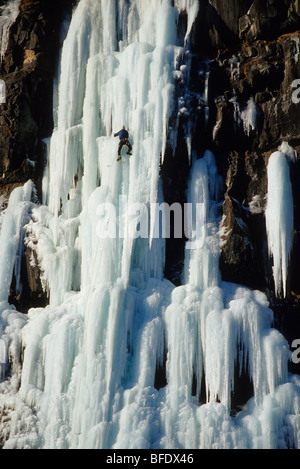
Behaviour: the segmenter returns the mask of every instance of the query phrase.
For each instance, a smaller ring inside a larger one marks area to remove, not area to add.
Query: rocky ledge
[[[58,58],[65,31],[64,24],[68,23],[74,2],[70,0],[21,0],[19,8],[19,15],[11,27],[6,52],[0,65],[0,80],[4,80],[6,91],[6,103],[0,106],[0,211],[5,209],[11,191],[16,187],[23,184],[30,179],[34,180],[37,190],[37,195],[40,199],[42,177],[45,163],[46,149],[45,139],[51,136],[53,128],[53,83],[58,64]],[[40,285],[38,267],[32,267],[31,254],[27,252],[22,262],[22,274],[23,292],[21,296],[16,293],[12,284],[10,301],[21,311],[26,312],[31,306],[43,306],[48,301]]]

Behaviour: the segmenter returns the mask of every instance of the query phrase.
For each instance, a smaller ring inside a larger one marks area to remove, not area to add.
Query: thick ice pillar
[[[267,232],[269,253],[272,258],[273,266],[273,274],[275,286],[275,292],[277,296],[286,296],[287,290],[287,282],[289,262],[293,240],[294,219],[292,186],[290,179],[290,172],[288,159],[284,153],[277,151],[271,155],[268,166],[268,198],[266,212],[266,226]]]

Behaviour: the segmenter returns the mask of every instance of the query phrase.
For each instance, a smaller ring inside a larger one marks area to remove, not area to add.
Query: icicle
[[[213,154],[209,151],[206,151],[203,159],[196,160],[193,166],[189,188],[188,199],[188,221],[189,225],[188,230],[191,236],[191,238],[186,247],[186,281],[195,285],[202,289],[218,284],[219,274],[218,262],[219,256],[218,238],[215,237],[218,230],[216,223],[214,225],[215,215],[212,208],[213,198],[217,203],[219,195],[219,177],[217,173]]]
[[[272,258],[273,266],[273,274],[275,285],[275,292],[279,297],[282,293],[285,298],[287,291],[287,282],[289,262],[293,239],[294,220],[292,187],[291,186],[289,165],[286,157],[284,153],[278,151],[271,155],[268,165],[268,199],[266,211],[266,225],[268,237],[269,254]]]
[[[251,98],[247,103],[247,107],[241,111],[241,119],[243,123],[244,132],[249,136],[251,131],[255,130],[256,129],[258,113],[258,108],[253,98]]]
[[[0,268],[0,301],[8,301],[9,292],[12,280],[13,272],[15,268],[17,287],[18,288],[20,284],[20,269],[22,253],[22,240],[25,234],[23,228],[30,218],[29,211],[31,207],[31,200],[33,189],[33,184],[30,180],[22,187],[14,189],[10,196],[8,206],[3,219],[0,235],[0,257],[1,261]]]
[[[187,30],[185,38],[185,42],[187,43],[192,30],[192,28],[197,17],[199,11],[200,5],[198,1],[190,0],[175,0],[175,5],[178,9],[182,11],[186,11],[188,15],[188,19]]]

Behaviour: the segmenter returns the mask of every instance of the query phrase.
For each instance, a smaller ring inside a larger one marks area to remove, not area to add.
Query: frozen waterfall
[[[5,449],[37,448],[76,449],[298,448],[300,429],[300,383],[298,377],[288,375],[287,367],[290,354],[286,340],[272,326],[273,314],[263,293],[221,281],[218,264],[221,184],[213,154],[209,150],[200,158],[191,151],[191,171],[187,196],[189,241],[186,246],[183,286],[176,287],[164,277],[165,239],[159,233],[157,211],[164,202],[159,169],[167,144],[174,145],[177,128],[172,128],[172,141],[168,143],[170,118],[177,110],[175,80],[188,74],[189,36],[199,11],[197,0],[118,0],[81,0],[75,10],[62,50],[54,133],[48,143],[48,161],[43,180],[43,205],[33,203],[31,183],[13,193],[2,223],[0,251],[10,256],[8,267],[1,261],[0,274],[5,280],[1,286],[0,359],[2,382],[0,386],[0,408],[14,407],[9,428],[3,424],[3,431],[9,431]],[[31,309],[26,317],[8,305],[8,276],[18,272],[17,250],[25,235],[25,244],[35,251],[43,287],[49,296],[49,307]],[[231,416],[231,401],[235,390],[236,368],[239,375],[246,372],[253,388],[252,396],[236,416]],[[134,156],[123,155],[120,162],[116,162],[118,141],[113,136],[124,125],[129,128]],[[185,10],[188,16],[186,35],[182,45],[177,41],[177,22],[179,13]],[[6,374],[5,362],[9,356],[15,361],[11,377]],[[164,379],[156,383],[156,370],[162,370]],[[21,370],[19,360],[21,346],[25,351]],[[20,388],[14,384],[20,374]]]

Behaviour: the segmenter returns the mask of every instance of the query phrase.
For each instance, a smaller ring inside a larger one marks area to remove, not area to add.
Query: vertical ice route
[[[179,10],[187,9],[188,17],[186,43],[198,10],[198,2],[191,0],[176,0],[173,7],[168,0],[118,2],[103,0],[81,0],[73,16],[68,35],[64,44],[58,98],[57,125],[50,142],[49,160],[44,180],[44,205],[33,209],[33,217],[27,228],[28,238],[35,247],[42,272],[42,281],[50,296],[50,306],[45,309],[32,309],[22,330],[22,341],[25,351],[21,384],[7,448],[240,448],[297,446],[299,429],[299,384],[294,376],[289,382],[287,374],[288,351],[286,342],[279,333],[271,328],[272,313],[263,294],[220,281],[218,267],[218,225],[219,181],[213,155],[208,151],[201,160],[194,159],[189,189],[189,203],[199,204],[199,226],[186,254],[185,285],[176,288],[163,278],[164,241],[159,239],[99,238],[99,228],[111,220],[113,214],[98,209],[111,206],[123,216],[117,221],[127,227],[131,220],[128,208],[137,203],[147,205],[162,201],[158,167],[167,141],[168,119],[173,109],[174,71],[178,72],[185,50],[177,45],[176,21]],[[246,369],[253,383],[254,398],[235,420],[230,417],[231,394],[234,389],[234,368],[238,357],[241,369]],[[124,124],[129,128],[133,146],[133,156],[129,161],[125,155],[120,165],[115,162],[117,142],[111,135]],[[164,361],[165,350],[167,386],[157,391],[154,386],[156,366]],[[206,396],[199,399],[204,378]],[[155,231],[150,219],[150,234]]]

